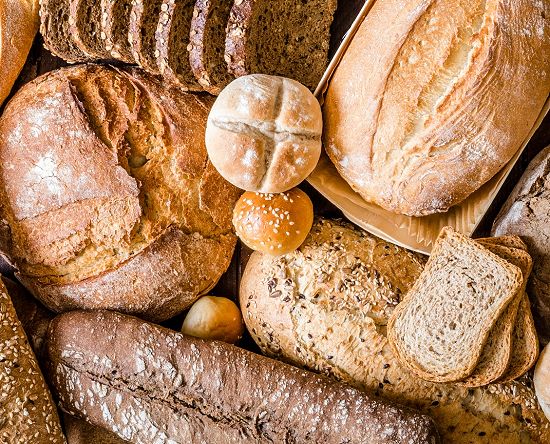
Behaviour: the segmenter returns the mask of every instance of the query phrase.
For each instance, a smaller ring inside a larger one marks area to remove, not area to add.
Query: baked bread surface
[[[550,424],[537,404],[530,375],[509,383],[470,389],[453,384],[430,383],[417,378],[399,363],[388,344],[386,329],[388,318],[421,273],[424,261],[421,257],[376,238],[346,223],[320,220],[313,228],[307,240],[297,251],[277,258],[253,252],[243,276],[240,294],[240,303],[248,330],[264,354],[343,380],[380,396],[420,409],[433,417],[445,443],[461,444],[472,443],[481,444],[550,443]]]
[[[325,127],[324,138],[325,149],[341,175],[366,201],[375,203],[390,211],[413,216],[421,216],[444,211],[461,202],[497,173],[514,155],[531,130],[550,91],[550,66],[547,61],[550,48],[550,3],[531,0],[381,0],[376,2],[360,27],[336,70],[328,88],[324,108]]]
[[[4,196],[3,214],[10,226],[11,255],[23,283],[52,310],[61,311],[77,308],[107,308],[134,313],[156,320],[166,319],[181,311],[214,286],[229,264],[236,241],[231,225],[232,207],[240,193],[220,177],[208,160],[204,143],[204,131],[211,100],[164,87],[138,70],[121,71],[108,67],[84,65],[51,72],[25,86],[10,103],[0,121],[1,190]]]

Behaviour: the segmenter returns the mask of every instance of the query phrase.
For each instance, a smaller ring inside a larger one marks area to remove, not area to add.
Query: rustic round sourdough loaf
[[[236,241],[231,224],[232,208],[239,192],[222,179],[208,160],[204,142],[204,132],[211,99],[187,94],[175,89],[168,89],[136,69],[125,71],[94,65],[82,65],[49,73],[26,85],[9,103],[0,121],[0,191],[3,195],[2,217],[7,220],[10,230],[8,253],[18,269],[18,277],[33,294],[54,310],[106,308],[135,314],[154,320],[162,320],[177,314],[214,286],[229,264]]]
[[[531,130],[550,91],[550,65],[547,60],[550,49],[550,3],[546,1],[520,0],[446,0],[440,1],[404,0],[380,0],[375,4],[356,34],[334,74],[327,92],[324,109],[325,126],[324,146],[341,175],[366,201],[375,203],[390,211],[413,216],[420,216],[444,211],[461,202],[491,178],[511,159]]]
[[[430,383],[415,377],[400,364],[389,346],[386,328],[389,317],[422,272],[423,262],[421,257],[354,228],[351,224],[322,220],[315,224],[304,244],[297,251],[278,257],[253,252],[243,276],[240,292],[240,302],[247,329],[265,354],[342,380],[385,398],[420,409],[434,418],[444,443],[465,444],[510,444],[550,442],[550,424],[537,404],[531,378],[525,377],[518,381],[470,389],[452,384]]]

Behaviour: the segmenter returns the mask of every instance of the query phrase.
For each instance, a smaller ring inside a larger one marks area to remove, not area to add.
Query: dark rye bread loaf
[[[161,0],[132,0],[132,8],[130,13],[128,38],[132,54],[135,60],[141,67],[154,74],[158,74],[158,71],[155,54],[156,47],[155,36],[161,10]]]
[[[56,408],[44,380],[33,352],[18,318],[5,286],[0,281],[0,442],[8,444],[61,444],[65,442],[62,432]]]
[[[156,33],[156,48],[157,64],[161,73],[167,80],[185,90],[194,91],[202,91],[201,87],[195,78],[191,69],[189,57],[189,39],[191,23],[194,9],[195,0],[163,0],[161,8],[162,10],[161,15]]]
[[[196,0],[190,34],[189,59],[193,73],[201,86],[211,94],[218,95],[221,91],[234,77],[228,72],[224,54],[226,34],[226,28],[231,8],[233,3],[225,0]]]
[[[101,21],[102,37],[104,37],[105,50],[109,52],[113,58],[129,63],[135,63],[130,47],[128,39],[130,13],[132,4],[131,0],[101,0],[101,6],[102,14]]]
[[[439,443],[433,422],[429,418],[414,411],[381,401],[350,387],[221,342],[200,340],[128,316],[106,311],[90,312],[73,311],[59,316],[51,322],[48,340],[49,376],[63,410],[84,418],[91,423],[105,427],[133,443],[169,442],[230,444],[235,443],[326,443]]]
[[[77,47],[87,56],[88,60],[95,60],[108,59],[111,55],[106,49],[101,27],[102,9],[100,0],[70,0],[69,17],[69,31]]]
[[[62,58],[66,61],[71,63],[84,61],[87,57],[77,46],[69,30],[69,21],[70,7],[69,0],[40,0],[40,16],[41,20],[40,31],[43,37],[45,47],[55,55]]]
[[[137,69],[120,70],[101,65],[80,65],[51,72],[25,85],[8,104],[0,120],[0,192],[3,198],[0,212],[9,225],[4,244],[23,284],[49,308],[55,311],[102,308],[138,314],[149,319],[162,320],[181,312],[214,286],[229,265],[236,241],[231,221],[233,206],[240,192],[221,177],[209,161],[204,143],[206,120],[212,101],[211,97],[192,95],[166,86]]]
[[[239,0],[234,2],[228,21],[225,52],[225,58],[230,73],[237,77],[253,73],[261,73],[285,76],[299,81],[312,90],[316,88],[327,66],[330,34],[330,28],[337,5],[337,0],[303,0],[299,1]]]

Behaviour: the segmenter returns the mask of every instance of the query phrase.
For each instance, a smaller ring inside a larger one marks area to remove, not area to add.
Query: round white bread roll
[[[548,344],[541,353],[535,369],[533,380],[538,401],[547,418],[550,420],[550,347]]]
[[[221,92],[210,112],[206,132],[206,146],[212,163],[223,177],[234,185],[244,190],[266,193],[279,193],[291,189],[308,177],[315,167],[319,159],[321,151],[322,115],[319,103],[309,90],[298,82],[287,78],[258,74],[237,78]]]

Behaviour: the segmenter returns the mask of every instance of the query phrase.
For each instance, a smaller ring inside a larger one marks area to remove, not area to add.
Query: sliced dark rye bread
[[[163,0],[161,8],[161,15],[156,32],[156,62],[159,70],[166,80],[185,90],[192,91],[202,91],[203,88],[200,86],[192,72],[189,60],[189,37],[192,18],[195,4],[195,0]]]
[[[112,57],[128,63],[135,63],[130,47],[128,39],[130,13],[132,6],[132,0],[101,0],[102,17],[101,20],[102,37],[105,36],[105,49],[110,53]]]
[[[191,24],[189,59],[192,71],[201,86],[211,94],[218,95],[224,87],[235,78],[227,71],[227,66],[224,56],[226,29],[232,2],[225,0],[196,0],[195,7]]]
[[[330,35],[330,28],[338,0],[305,0],[299,1],[239,0],[234,2],[230,15],[227,28],[225,55],[229,71],[236,77],[253,73],[261,73],[285,76],[299,81],[312,90],[316,88],[327,66]]]
[[[147,71],[154,74],[158,74],[159,70],[157,66],[155,53],[156,47],[155,33],[157,28],[162,7],[164,8],[162,0],[132,0],[132,8],[130,14],[128,38],[130,45],[131,52],[136,62]]]
[[[105,48],[105,42],[102,38],[101,21],[102,14],[101,9],[101,2],[98,0],[70,0],[69,19],[69,30],[76,45],[90,60],[103,60],[112,58],[110,53]]]
[[[76,45],[69,30],[69,19],[70,5],[69,0],[40,0],[40,19],[41,17],[40,31],[43,37],[45,47],[52,53],[68,62],[74,63],[86,60],[86,56]]]

